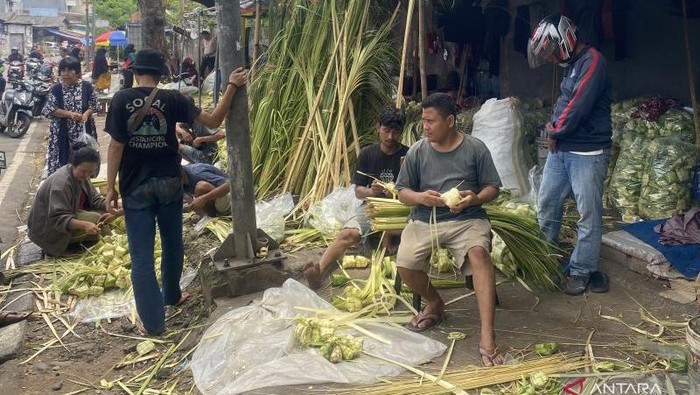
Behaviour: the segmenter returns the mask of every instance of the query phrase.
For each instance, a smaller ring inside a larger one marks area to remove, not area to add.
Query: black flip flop
[[[608,292],[609,288],[609,276],[604,273],[599,271],[595,271],[590,274],[589,281],[589,288],[591,292],[598,293],[604,293]]]
[[[406,324],[406,328],[411,331],[419,333],[428,330],[441,324],[445,319],[445,313],[428,313],[420,312],[412,321]],[[425,320],[429,320],[429,324],[423,327],[419,327],[418,325]],[[416,323],[412,323],[415,319]]]

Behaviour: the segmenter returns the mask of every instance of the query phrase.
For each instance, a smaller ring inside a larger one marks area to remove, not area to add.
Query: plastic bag
[[[264,231],[268,235],[279,242],[284,238],[285,222],[285,217],[294,207],[294,201],[290,192],[278,196],[268,201],[257,202],[255,206],[256,218],[257,227]]]
[[[625,133],[627,123],[631,120],[631,115],[637,108],[641,102],[641,99],[633,99],[627,100],[621,102],[613,103],[611,111],[612,131],[612,139],[613,145],[619,146]]]
[[[628,216],[632,217],[638,215],[638,205],[641,188],[641,181],[644,168],[644,153],[649,142],[643,134],[627,133],[624,137],[620,152],[615,169],[610,182],[610,199],[613,204],[620,212],[624,217]]]
[[[362,204],[361,200],[356,198],[354,190],[355,186],[351,185],[347,187],[338,187],[331,193],[322,200],[313,204],[306,213],[306,222],[311,226],[322,233],[329,236],[334,236],[351,218],[355,217]]]
[[[641,189],[639,203],[639,214],[646,219],[655,219],[668,218],[687,209],[691,200],[691,181],[696,162],[696,153],[694,145],[687,143],[675,138],[659,138],[650,143],[645,154],[646,160],[642,161],[645,165],[641,183]]]
[[[662,137],[672,137],[677,138],[684,142],[694,144],[696,139],[692,114],[684,110],[678,109],[670,109],[668,112],[660,117],[657,122],[661,125],[660,133]]]
[[[526,194],[529,190],[525,169],[528,168],[522,132],[522,117],[517,107],[518,102],[514,97],[501,100],[493,99],[487,100],[473,118],[473,128],[472,135],[484,142],[491,154],[496,168],[504,187],[511,190],[517,195]]]
[[[538,195],[542,179],[543,167],[538,165],[534,165],[528,172],[529,192],[525,195],[521,196],[519,200],[527,203],[534,207],[538,207]]]
[[[99,320],[117,318],[136,314],[135,303],[132,290],[123,289],[116,289],[106,292],[99,296],[80,299],[73,310],[68,315],[82,322],[94,322]],[[180,288],[184,289],[193,281],[197,274],[197,270],[189,267],[181,277],[180,282]]]
[[[351,362],[331,363],[314,348],[302,349],[293,338],[293,318],[299,315],[311,315],[298,310],[294,306],[317,309],[337,310],[310,289],[290,278],[279,288],[269,288],[260,300],[228,312],[207,329],[193,354],[191,367],[195,383],[201,394],[236,394],[266,387],[302,384],[328,383],[367,384],[403,373],[403,368],[363,355]],[[388,340],[391,344],[382,343],[371,338],[364,338],[364,349],[380,356],[414,366],[427,362],[443,354],[446,349],[446,345],[419,334],[385,324],[365,325],[372,332]]]
[[[208,93],[213,94],[215,85],[215,79],[216,73],[214,72],[210,72],[204,80],[200,87],[203,93]]]

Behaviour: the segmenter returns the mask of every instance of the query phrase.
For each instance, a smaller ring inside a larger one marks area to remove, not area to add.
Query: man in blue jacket
[[[602,234],[603,192],[611,142],[611,88],[605,60],[597,50],[578,41],[576,37],[576,28],[568,18],[557,15],[544,18],[535,30],[528,44],[528,59],[531,69],[547,63],[555,63],[567,69],[561,84],[561,93],[546,131],[549,139],[549,150],[538,198],[538,218],[540,226],[548,241],[557,244],[561,225],[564,199],[573,194],[581,217],[578,226],[577,242],[565,272],[569,272],[569,280],[562,290],[569,295],[579,295],[584,293],[590,284],[591,292],[606,292],[609,287],[609,278],[604,273],[597,271]]]

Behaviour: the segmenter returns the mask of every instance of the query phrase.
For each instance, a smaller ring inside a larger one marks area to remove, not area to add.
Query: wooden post
[[[244,57],[243,60],[243,67],[247,67],[248,53],[248,45],[246,23],[245,18],[241,15],[240,22],[241,20],[241,24],[240,26],[241,30],[240,41],[242,45]]]
[[[417,47],[418,39],[418,32],[416,31],[412,36],[412,44],[411,44],[413,56],[412,59],[412,81],[411,96],[415,99],[417,95],[419,83],[419,75],[420,73],[419,68],[418,51]]]
[[[233,223],[235,251],[240,259],[255,258],[249,255],[248,240],[252,243],[253,249],[257,250],[257,229],[255,213],[255,203],[252,162],[250,128],[248,114],[247,87],[245,85],[237,89],[226,119],[226,136],[228,159],[229,157],[227,172],[231,188],[230,192],[232,217],[236,219]],[[217,17],[220,48],[226,48],[219,52],[222,80],[222,86],[217,88],[225,89],[229,74],[233,70],[238,67],[244,66],[245,58],[243,47],[239,45],[243,25],[238,25],[242,20],[240,16],[240,6],[238,1],[222,0],[217,0],[216,5],[219,10]]]
[[[462,53],[460,67],[460,73],[458,93],[457,98],[461,98],[465,88],[465,81],[467,74],[467,65],[469,52],[472,47],[468,44],[463,44],[464,46]]]
[[[685,39],[688,73],[690,91],[691,101],[693,109],[693,117],[696,135],[696,146],[700,149],[700,109],[698,105],[695,88],[693,73],[690,41],[688,31],[686,0],[682,0],[683,24]]]
[[[414,6],[416,0],[409,0],[406,22],[403,44],[402,56],[401,59],[400,68],[399,83],[398,87],[396,107],[401,109],[401,100],[403,95],[403,91],[405,72],[405,64],[406,56],[408,45],[408,40],[411,29],[410,29]]]
[[[421,100],[424,100],[427,96],[428,92],[427,81],[425,70],[425,46],[426,42],[425,31],[424,0],[418,0],[419,4],[418,9],[418,41],[419,63],[419,68],[421,83]]]
[[[260,14],[261,8],[259,0],[255,0],[255,13],[254,36],[254,40],[253,53],[251,61],[251,78],[257,60],[259,55],[260,31],[260,18],[261,18]]]

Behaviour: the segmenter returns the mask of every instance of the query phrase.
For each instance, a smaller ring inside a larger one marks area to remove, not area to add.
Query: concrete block
[[[13,358],[17,355],[22,345],[27,326],[27,320],[4,327],[0,328],[0,363],[4,362]]]

